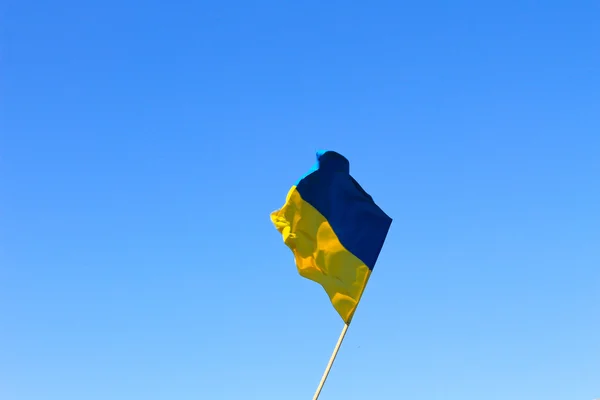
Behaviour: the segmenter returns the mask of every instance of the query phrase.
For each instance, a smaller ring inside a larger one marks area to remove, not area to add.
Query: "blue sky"
[[[269,213],[283,204],[288,189],[313,163],[317,148],[340,151],[351,161],[351,173],[395,221],[321,399],[588,400],[600,396],[600,51],[600,8],[597,2],[371,2],[185,2],[8,0],[2,16],[1,101],[0,398],[8,400],[67,400],[308,399],[313,394],[343,325],[321,287],[297,275],[291,254],[270,222]]]

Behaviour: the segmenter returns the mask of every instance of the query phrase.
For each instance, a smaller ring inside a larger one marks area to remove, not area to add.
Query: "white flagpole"
[[[312,400],[318,400],[319,396],[327,378],[340,348],[344,338],[349,327],[349,323],[346,323],[343,328],[339,338],[328,364],[322,377],[319,385]]]

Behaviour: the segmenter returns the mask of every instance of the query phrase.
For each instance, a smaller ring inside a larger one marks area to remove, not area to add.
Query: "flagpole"
[[[337,343],[332,354],[328,364],[322,377],[319,385],[312,400],[316,400],[318,399],[322,389],[328,376],[336,357],[339,350],[349,327],[349,323],[345,323]]]
[[[369,279],[367,279],[358,298],[355,309],[350,316],[344,326],[340,335],[337,343],[334,349],[328,364],[322,377],[318,387],[314,395],[313,400],[318,400],[319,396],[327,378],[337,355],[344,339],[350,324],[353,318],[359,303],[366,289]]]

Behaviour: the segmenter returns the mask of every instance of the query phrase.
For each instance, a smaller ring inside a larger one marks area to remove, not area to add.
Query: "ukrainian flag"
[[[293,186],[288,193],[284,206],[271,214],[271,219],[278,231],[282,234],[284,242],[293,252],[298,270],[301,276],[321,284],[328,295],[334,307],[346,324],[350,323],[386,238],[392,219],[377,206],[371,197],[349,173],[349,161],[339,153],[332,151],[322,151],[317,153],[317,164]]]

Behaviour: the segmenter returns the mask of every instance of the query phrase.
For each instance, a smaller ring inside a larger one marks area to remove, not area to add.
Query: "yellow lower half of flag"
[[[287,196],[285,205],[279,210],[271,213],[271,219],[278,231],[282,234],[284,242],[292,251],[295,257],[296,265],[300,275],[322,285],[329,297],[333,306],[346,323],[350,322],[370,275],[371,270],[353,254],[344,248],[326,218],[310,204],[303,200],[296,187],[292,187]]]

